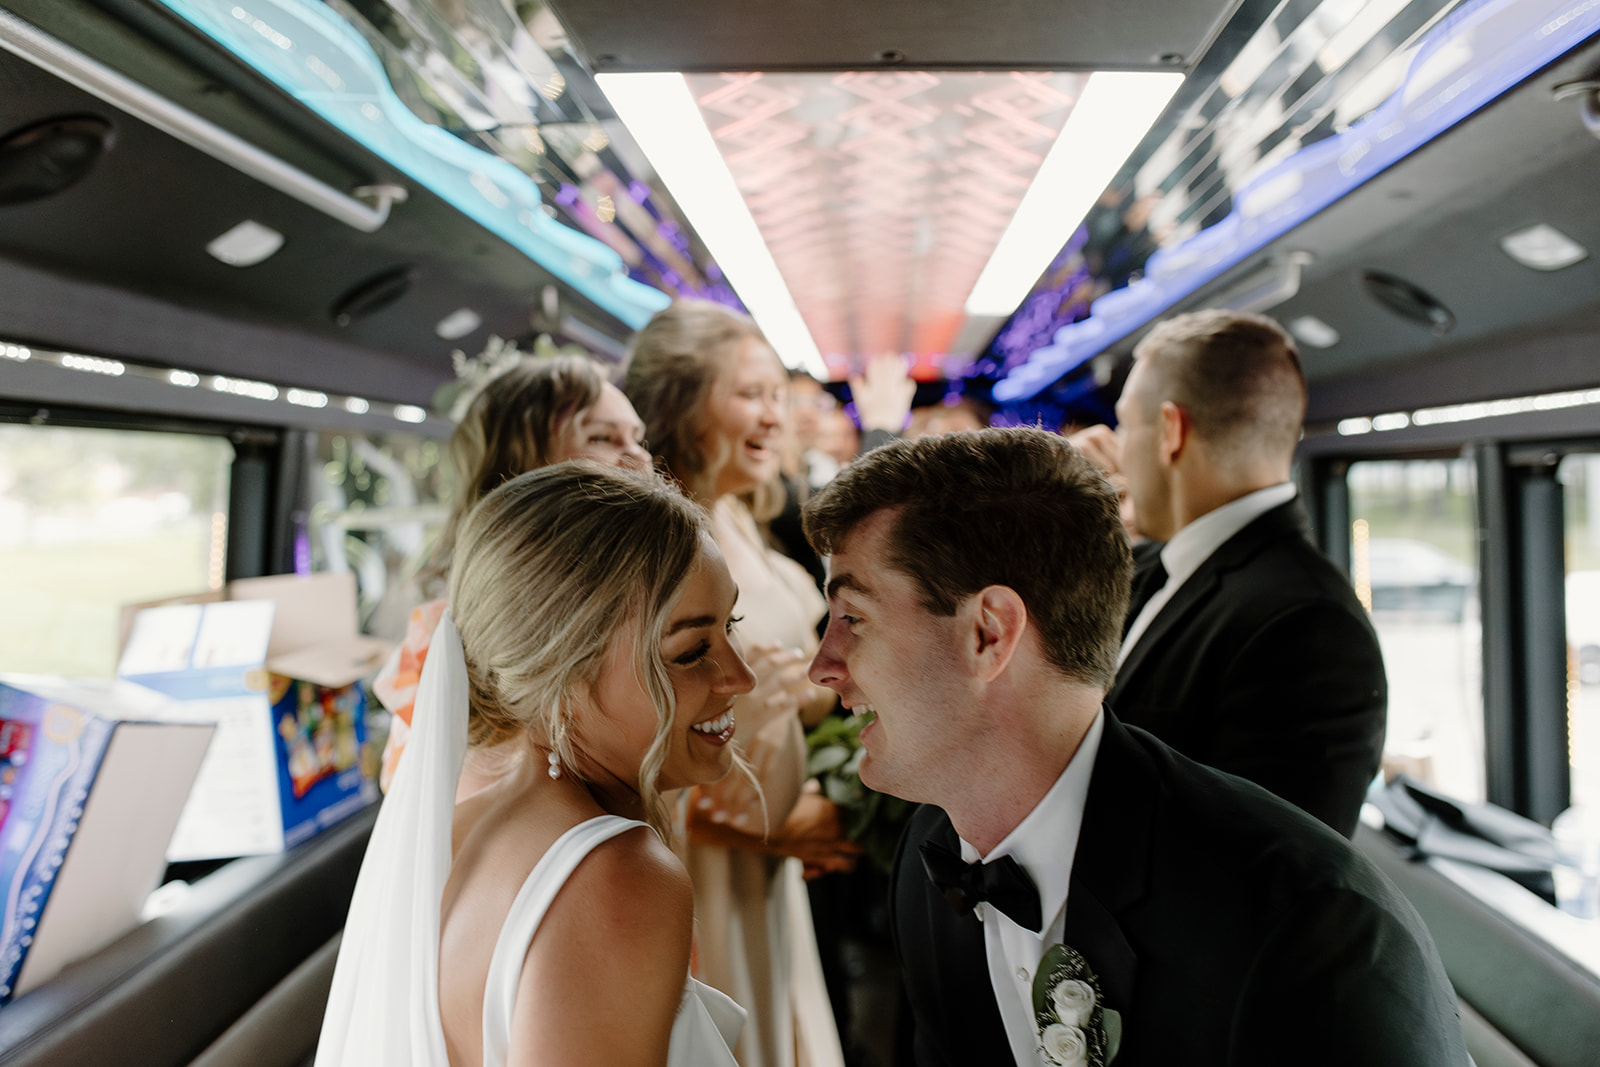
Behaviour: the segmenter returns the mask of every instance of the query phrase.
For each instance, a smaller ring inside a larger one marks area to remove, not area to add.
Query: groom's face
[[[829,561],[828,628],[810,669],[811,681],[837,691],[845,707],[859,714],[874,710],[877,718],[860,735],[866,753],[860,766],[861,779],[871,788],[911,800],[933,802],[947,801],[942,788],[968,748],[976,725],[960,656],[961,612],[947,618],[924,608],[921,590],[915,579],[890,564],[889,538],[896,516],[887,508],[871,515],[845,537]]]

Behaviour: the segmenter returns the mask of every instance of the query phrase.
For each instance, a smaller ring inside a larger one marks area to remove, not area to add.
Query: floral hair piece
[[[475,399],[495,380],[511,370],[525,357],[514,342],[492,335],[483,351],[470,358],[460,348],[451,352],[451,361],[457,381],[444,386],[441,392],[449,391],[448,402],[448,415],[453,422],[460,423]],[[443,409],[445,404],[435,403]]]
[[[469,357],[459,348],[450,354],[456,378],[437,389],[433,399],[434,410],[449,417],[452,422],[459,424],[475,400],[495,381],[525,361],[552,358],[559,356],[578,356],[594,360],[593,354],[580,346],[571,344],[557,345],[547,333],[535,337],[531,351],[522,351],[515,342],[491,335],[482,353]]]

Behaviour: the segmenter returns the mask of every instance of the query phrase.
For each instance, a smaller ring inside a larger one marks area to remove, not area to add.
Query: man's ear
[[[1159,407],[1160,433],[1158,448],[1160,457],[1166,465],[1176,465],[1188,443],[1193,430],[1193,422],[1188,412],[1172,401],[1163,401]]]
[[[1004,671],[1019,647],[1028,625],[1028,611],[1020,596],[1010,587],[992,584],[976,594],[972,606],[972,625],[969,653],[976,677],[985,682],[993,681]]]

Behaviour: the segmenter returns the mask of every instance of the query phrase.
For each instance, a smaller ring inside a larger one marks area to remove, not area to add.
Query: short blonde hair
[[[707,300],[678,300],[656,315],[633,337],[621,387],[643,421],[652,452],[696,499],[709,504],[713,495],[707,476],[728,458],[708,456],[699,443],[713,387],[745,344],[752,340],[765,344],[765,337],[749,317]]]
[[[1135,348],[1134,356],[1154,379],[1142,392],[1146,411],[1154,411],[1163,401],[1171,401],[1188,412],[1197,433],[1222,459],[1244,458],[1265,452],[1277,456],[1291,456],[1299,441],[1307,403],[1307,388],[1296,342],[1283,327],[1264,315],[1221,309],[1211,309],[1177,315],[1158,324]]]
[[[522,737],[551,749],[571,772],[581,774],[581,727],[572,714],[580,695],[593,692],[614,640],[631,628],[636,641],[635,674],[655,705],[659,725],[642,763],[637,788],[650,824],[667,840],[669,821],[656,781],[666,756],[675,712],[673,689],[659,650],[669,612],[708,535],[706,513],[658,476],[622,471],[585,460],[551,466],[513,478],[485,496],[462,523],[450,583],[451,609],[465,649],[469,686],[469,746],[489,746]]]

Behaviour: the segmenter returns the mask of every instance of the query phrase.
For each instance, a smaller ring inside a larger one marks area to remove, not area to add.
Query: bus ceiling
[[[1508,344],[1544,345],[1537,390],[1579,385],[1600,326],[1600,216],[1588,209],[1596,154],[1596,12],[1539,0],[1395,0],[1385,5],[1135,2],[1112,5],[910,3],[752,5],[710,0],[677,5],[558,0],[554,5],[586,65],[562,60],[566,37],[549,48],[547,79],[512,107],[483,85],[460,84],[461,100],[441,102],[448,85],[397,71],[382,31],[336,19],[325,6],[262,0],[271,21],[219,0],[8,0],[0,22],[0,341],[415,407],[451,375],[450,350],[547,331],[610,355],[669,293],[734,297],[660,189],[629,178],[628,151],[588,71],[1184,70],[1187,80],[1082,225],[1088,246],[1069,243],[1017,311],[968,344],[966,373],[997,382],[997,400],[1062,406],[1115,387],[1115,366],[1154,317],[1214,303],[1270,311],[1301,336],[1316,421],[1370,414],[1375,392],[1394,404],[1466,402],[1488,396]],[[1374,166],[1376,136],[1418,109],[1461,113]],[[1551,244],[1550,230],[1579,250],[1556,268],[1511,259],[1511,243]],[[289,24],[316,61],[293,73],[268,62]],[[32,386],[0,359],[0,393],[25,398]],[[627,210],[660,227],[635,243],[620,238]],[[614,192],[594,182],[595,160],[624,179]],[[1275,224],[1236,241],[1241,213]]]
[[[751,4],[743,0],[686,0],[680,3],[641,4],[630,0],[554,0],[552,6],[596,72],[840,71],[898,67],[911,70],[1181,70],[1202,53],[1237,4],[1235,0],[1121,0],[1117,3],[1062,4],[1057,0],[994,0],[980,5],[960,0],[905,0],[865,3],[855,0],[814,0],[810,3]]]

